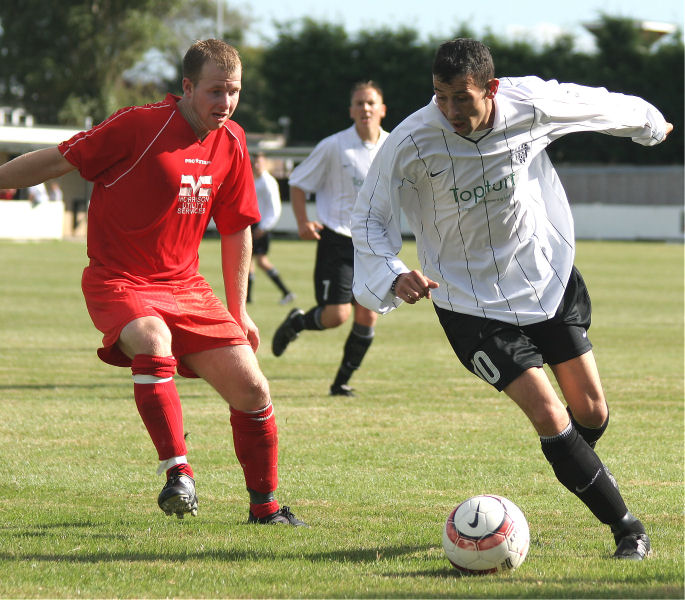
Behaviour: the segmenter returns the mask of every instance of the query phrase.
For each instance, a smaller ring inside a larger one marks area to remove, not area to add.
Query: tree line
[[[82,127],[87,116],[97,123],[122,106],[157,101],[168,91],[180,94],[181,58],[192,40],[214,36],[216,0],[74,0],[65,4],[44,0],[0,3],[0,105],[25,108],[40,123]],[[383,88],[388,111],[383,126],[390,130],[413,111],[425,105],[432,95],[431,62],[440,39],[422,40],[413,28],[367,30],[351,35],[340,25],[307,19],[278,25],[276,40],[257,47],[245,44],[245,33],[251,25],[250,16],[231,9],[225,13],[224,38],[238,48],[243,59],[243,91],[235,119],[250,133],[282,132],[283,117],[288,118],[288,145],[309,145],[348,125],[349,90],[357,81],[374,80]],[[575,50],[572,36],[558,37],[552,44],[538,47],[526,40],[507,41],[490,31],[479,37],[465,23],[449,37],[478,37],[491,48],[498,76],[538,75],[543,78],[604,87],[612,91],[638,95],[655,104],[677,128],[669,143],[649,150],[610,136],[578,134],[557,140],[550,149],[553,160],[568,162],[651,164],[683,164],[683,96],[684,50],[680,31],[651,45],[632,20],[602,15],[595,33],[597,50],[592,53]]]

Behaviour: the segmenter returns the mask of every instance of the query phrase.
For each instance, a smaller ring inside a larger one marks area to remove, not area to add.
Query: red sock
[[[266,408],[258,412],[252,413],[238,411],[230,408],[235,453],[243,469],[245,479],[248,490],[264,496],[264,502],[251,502],[250,507],[254,515],[258,517],[268,516],[279,509],[279,505],[273,498],[273,493],[276,489],[278,481],[278,436],[273,407],[270,403]]]
[[[184,474],[194,479],[194,473],[192,467],[187,463],[180,463],[166,470],[166,476],[168,480],[172,470],[176,474]]]
[[[187,452],[184,436],[181,403],[173,378],[176,366],[176,360],[173,356],[165,357],[138,354],[132,360],[132,372],[134,376],[134,396],[138,410],[156,449],[160,462],[176,456],[184,456]],[[149,376],[147,383],[137,382],[136,376]]]

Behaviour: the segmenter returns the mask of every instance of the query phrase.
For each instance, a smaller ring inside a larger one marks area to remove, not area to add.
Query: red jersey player
[[[277,483],[277,429],[266,378],[260,370],[255,354],[259,341],[258,330],[245,309],[246,291],[251,252],[250,226],[260,220],[244,131],[230,119],[240,98],[242,67],[237,50],[222,41],[212,39],[193,43],[183,60],[183,97],[168,95],[164,102],[121,109],[99,125],[54,147],[25,154],[0,167],[0,188],[24,187],[77,170],[94,185],[88,216],[88,265],[83,273],[82,287],[90,317],[103,335],[103,346],[97,353],[104,362],[132,368],[136,406],[156,448],[160,462],[158,472],[166,472],[167,481],[157,501],[161,509],[169,515],[197,514],[197,501],[193,472],[187,460],[181,406],[173,377],[176,370],[183,376],[204,378],[229,404],[235,451],[242,466],[250,498],[249,523],[304,525],[287,507],[280,507],[274,496]],[[198,271],[198,248],[209,219],[213,218],[221,235],[221,256],[227,308],[220,302]]]

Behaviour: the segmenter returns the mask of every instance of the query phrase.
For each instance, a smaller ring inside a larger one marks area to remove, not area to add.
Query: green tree
[[[243,67],[242,82],[242,89],[239,104],[233,119],[249,132],[262,133],[269,132],[274,133],[282,131],[277,120],[280,115],[268,116],[273,112],[269,108],[270,97],[269,90],[269,83],[263,72],[264,56],[265,52],[263,48],[257,48],[241,46],[239,50]]]
[[[394,31],[385,28],[371,31],[362,31],[352,42],[352,58],[350,78],[348,82],[345,107],[349,106],[349,90],[355,81],[373,79],[382,87],[387,108],[387,115],[383,123],[384,129],[392,129],[408,115],[425,105],[432,95],[431,67],[433,56],[433,50],[425,44],[420,42],[417,32],[413,29],[407,27]],[[345,123],[350,124],[349,117]],[[340,111],[345,115],[347,111]]]
[[[430,67],[433,49],[419,42],[417,32],[407,27],[394,32],[387,28],[363,31],[352,39],[341,26],[304,19],[299,22],[291,22],[278,25],[278,39],[264,51],[263,76],[267,82],[268,104],[265,108],[270,119],[276,122],[280,116],[290,117],[290,144],[309,144],[350,125],[349,109],[351,88],[358,81],[373,80],[383,88],[388,114],[383,124],[386,129],[394,127],[406,116],[426,103],[431,94]]]
[[[345,126],[349,121],[343,109],[349,106],[349,83],[355,76],[351,67],[353,60],[351,42],[343,27],[326,23],[320,23],[304,18],[299,25],[293,22],[277,24],[278,37],[276,42],[266,49],[263,58],[262,73],[269,86],[265,89],[267,99],[266,116],[275,123],[283,116],[290,118],[290,143],[310,143]]]
[[[348,125],[349,88],[353,82],[363,79],[375,79],[383,87],[388,111],[383,127],[391,129],[412,112],[426,104],[432,93],[430,69],[435,50],[441,40],[420,41],[412,29],[364,31],[351,39],[341,27],[306,19],[299,23],[280,25],[278,39],[265,50],[262,70],[268,102],[264,109],[273,123],[283,114],[292,118],[292,143],[310,144]],[[507,41],[489,31],[481,38],[492,50],[498,76],[537,75],[545,79],[605,87],[609,90],[641,96],[656,105],[675,126],[676,131],[668,143],[650,150],[622,139],[592,134],[577,134],[565,137],[551,145],[549,151],[556,162],[577,162],[655,164],[683,163],[683,46],[679,32],[653,46],[646,41],[634,21],[603,16],[595,31],[598,49],[595,53],[575,51],[572,37],[564,35],[545,47],[538,47],[525,40]],[[465,24],[452,37],[476,37]]]
[[[159,100],[166,91],[180,92],[180,63],[187,47],[196,39],[216,36],[216,2],[226,0],[71,0],[67,3],[48,0],[24,0],[0,3],[0,103],[23,108],[33,115],[39,123],[82,125],[86,116],[98,122],[122,106]],[[224,35],[234,43],[240,42],[250,21],[238,11],[226,8]],[[132,67],[149,58],[146,51],[156,50],[155,58],[146,69],[153,74],[162,66],[171,67],[173,75],[167,78],[160,76],[138,80],[133,75],[125,76]]]
[[[122,72],[135,64],[147,49],[162,37],[163,29],[160,19],[180,0],[85,0],[59,3],[48,0],[24,0],[20,2],[0,2],[0,57],[0,98],[4,104],[23,107],[42,123],[57,123],[82,124],[84,116],[90,116],[98,122],[117,108],[115,90]]]
[[[594,134],[578,134],[563,138],[549,148],[552,159],[559,161],[602,163],[655,164],[674,164],[683,162],[683,91],[685,66],[681,33],[677,32],[654,45],[640,29],[640,24],[630,19],[618,18],[602,15],[599,24],[592,29],[596,39],[597,52],[591,55],[575,54],[571,64],[554,77],[591,86],[602,86],[611,91],[640,96],[656,106],[675,127],[674,133],[665,144],[649,149],[612,136],[599,137]]]
[[[245,32],[251,26],[252,20],[241,12],[226,6],[226,0],[183,0],[170,6],[163,19],[163,36],[156,40],[154,46],[160,53],[167,65],[175,67],[174,76],[165,79],[160,77],[160,91],[164,93],[168,89],[175,89],[180,92],[180,85],[182,74],[182,60],[188,47],[197,40],[218,37],[216,18],[217,2],[224,2],[222,39],[239,48],[242,44]]]

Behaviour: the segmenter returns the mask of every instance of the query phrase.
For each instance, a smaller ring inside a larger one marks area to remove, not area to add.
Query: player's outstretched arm
[[[56,147],[52,147],[27,153],[16,158],[0,166],[0,189],[17,188],[26,188],[61,176],[77,168],[64,158]]]

